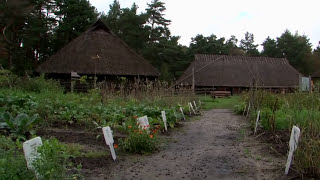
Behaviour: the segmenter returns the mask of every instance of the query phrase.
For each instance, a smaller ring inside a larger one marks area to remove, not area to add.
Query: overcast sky
[[[287,28],[294,34],[297,30],[300,35],[307,35],[315,49],[320,39],[320,0],[242,0],[162,0],[167,8],[165,17],[172,21],[169,27],[173,35],[177,35],[181,37],[179,42],[184,45],[189,45],[191,38],[199,34],[206,36],[214,34],[218,37],[225,37],[227,40],[231,35],[235,35],[239,40],[242,39],[247,31],[254,34],[255,39],[255,43],[260,45],[268,36],[275,38],[280,36]],[[152,0],[119,0],[121,8],[130,7],[134,2],[139,6],[138,12],[145,11],[147,4]],[[98,11],[107,13],[109,9],[109,5],[113,3],[113,0],[90,0],[91,4],[96,7]],[[261,50],[261,46],[258,48]]]

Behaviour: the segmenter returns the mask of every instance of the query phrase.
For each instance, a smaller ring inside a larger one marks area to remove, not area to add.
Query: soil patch
[[[172,140],[163,151],[148,156],[132,158],[128,157],[114,165],[111,171],[111,176],[104,178],[117,179],[240,179],[282,179],[284,162],[282,158],[270,154],[268,149],[269,145],[249,136],[251,132],[247,121],[240,116],[236,116],[229,110],[217,109],[204,112],[200,120],[183,122],[184,126],[178,131],[172,133]],[[87,178],[95,178],[93,174]]]

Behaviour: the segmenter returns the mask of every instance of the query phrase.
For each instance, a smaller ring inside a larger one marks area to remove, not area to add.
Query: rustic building
[[[65,83],[70,84],[71,74],[73,72],[82,76],[84,75],[97,77],[98,80],[115,79],[118,77],[125,77],[131,79],[137,77],[142,78],[154,79],[158,77],[159,73],[149,62],[132,50],[121,40],[100,20],[95,23],[89,29],[73,40],[37,68],[36,71],[40,73],[44,73],[49,75],[49,77],[56,78],[64,81]]]
[[[178,80],[176,85],[190,86],[190,87],[194,86],[196,90],[204,89],[213,87],[217,90],[231,91],[233,93],[252,87],[274,89],[295,89],[299,87],[299,81],[300,73],[290,65],[287,59],[283,58],[256,57],[238,56],[209,55],[205,54],[196,54],[194,60]]]
[[[320,71],[315,72],[314,75],[313,73],[311,77],[314,83],[320,83]]]

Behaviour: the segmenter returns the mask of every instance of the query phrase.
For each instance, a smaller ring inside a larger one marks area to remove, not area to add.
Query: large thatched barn
[[[219,55],[197,54],[194,60],[178,80],[176,84],[190,87],[194,85],[195,89],[208,88],[214,88],[217,90],[223,90],[235,93],[248,88],[252,87],[274,89],[295,89],[299,87],[299,81],[300,73],[290,65],[287,59],[283,58],[254,57],[240,56],[227,56]]]
[[[154,79],[159,76],[159,72],[146,60],[132,50],[122,41],[100,20],[95,23],[89,29],[73,40],[37,68],[37,72],[47,74],[51,77],[66,81],[66,80],[71,78],[71,73],[80,75],[95,76],[100,80],[109,79],[115,79],[118,77],[126,77],[130,79],[137,77],[142,78]]]

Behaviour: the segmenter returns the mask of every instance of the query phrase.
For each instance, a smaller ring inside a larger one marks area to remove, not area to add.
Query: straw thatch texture
[[[313,73],[311,77],[316,78],[320,78],[320,71],[315,72],[314,75]]]
[[[155,77],[159,76],[159,72],[147,61],[132,50],[113,33],[110,30],[100,19],[94,24],[88,30],[73,40],[37,68],[37,71],[43,73],[48,73],[69,74],[72,72],[76,72],[80,74],[115,75],[120,76],[148,76]]]
[[[295,88],[299,86],[299,80],[300,74],[289,63],[286,59],[282,58],[255,57],[237,56],[228,56],[214,55],[196,54],[194,60],[183,74],[178,80],[179,84],[190,85],[192,84],[192,68],[194,68],[195,76],[195,86],[205,86],[238,87],[250,87],[255,83],[258,87],[273,88]]]

